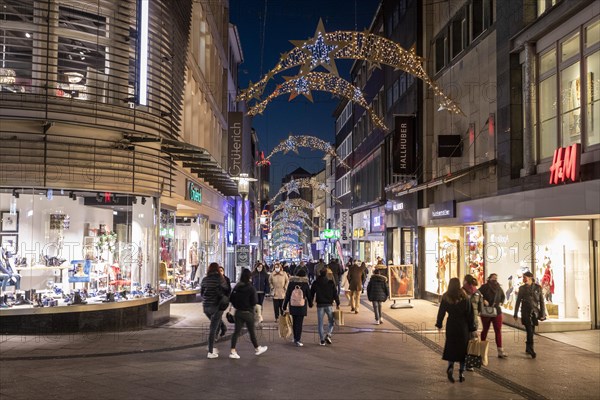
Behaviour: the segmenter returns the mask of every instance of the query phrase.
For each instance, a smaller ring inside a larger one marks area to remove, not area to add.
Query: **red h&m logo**
[[[569,179],[574,182],[579,179],[581,151],[581,145],[577,143],[565,148],[559,148],[555,150],[552,164],[550,168],[550,179],[549,183],[552,184],[564,183]]]

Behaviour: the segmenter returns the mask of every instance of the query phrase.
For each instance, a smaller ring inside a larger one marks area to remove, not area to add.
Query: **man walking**
[[[333,281],[327,277],[327,268],[322,268],[319,275],[311,287],[311,299],[316,296],[318,325],[318,329],[320,340],[320,345],[332,344],[331,336],[333,331],[334,324],[332,303],[335,301],[337,310],[339,308],[340,302],[336,287]],[[328,329],[326,334],[324,333],[323,322],[324,314],[327,314],[329,324]]]
[[[347,278],[349,283],[350,296],[351,308],[351,312],[358,314],[360,302],[360,296],[363,289],[363,282],[365,278],[366,274],[366,267],[364,263],[359,266],[356,261],[349,269]]]
[[[534,282],[532,273],[528,271],[523,274],[523,278],[524,284],[519,288],[514,313],[514,318],[516,323],[518,320],[518,311],[521,306],[521,319],[522,323],[525,327],[527,333],[526,346],[526,353],[530,354],[532,358],[536,358],[536,354],[534,350],[534,341],[533,339],[535,326],[538,326],[538,321],[542,321],[546,319],[546,314],[542,287]]]

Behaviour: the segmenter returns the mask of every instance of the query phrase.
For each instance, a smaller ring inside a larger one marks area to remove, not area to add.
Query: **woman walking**
[[[498,354],[498,358],[505,358],[509,355],[504,351],[502,343],[502,331],[503,317],[500,305],[505,302],[505,294],[497,279],[497,274],[493,273],[488,276],[487,283],[483,284],[479,290],[483,298],[483,303],[485,306],[494,307],[496,311],[496,316],[494,317],[481,315],[482,327],[481,340],[486,340],[491,323],[493,325]]]
[[[265,294],[269,292],[269,274],[265,269],[262,263],[257,262],[253,272],[252,273],[252,283],[257,293],[257,309],[256,311],[259,324],[262,323],[263,319],[262,314],[262,307],[264,300]]]
[[[446,325],[446,339],[442,359],[448,361],[447,374],[448,380],[453,383],[455,382],[453,375],[454,363],[459,361],[459,381],[464,382],[465,360],[469,338],[476,337],[476,331],[474,321],[474,316],[472,311],[470,302],[466,293],[460,286],[460,280],[457,278],[451,278],[448,286],[448,290],[443,294],[439,309],[435,326],[439,329],[442,329],[443,318],[448,314]]]
[[[307,305],[312,308],[313,305],[308,282],[308,279],[304,270],[300,270],[297,276],[290,277],[283,306],[283,310],[286,310],[289,303],[290,309],[290,315],[292,316],[293,324],[293,330],[294,342],[298,348],[304,346],[301,341],[303,322],[304,318],[307,314]]]
[[[275,318],[275,322],[277,322],[279,317],[283,310],[282,306],[284,301],[287,289],[289,278],[286,272],[282,270],[280,263],[275,263],[274,269],[272,273],[270,274],[269,279],[270,288],[273,295],[273,305]]]
[[[382,303],[388,299],[389,295],[389,289],[387,277],[383,275],[384,265],[383,269],[377,268],[374,269],[373,274],[367,286],[367,292],[368,300],[372,302],[375,318],[375,325],[382,324],[382,310],[381,312]]]
[[[255,349],[255,355],[259,355],[267,351],[268,346],[259,346],[256,338],[255,329],[255,322],[254,309],[257,303],[257,294],[255,289],[250,283],[251,271],[245,268],[241,271],[240,282],[234,288],[231,295],[231,301],[236,310],[235,313],[235,328],[231,342],[231,349],[229,358],[235,359],[239,359],[240,357],[236,350],[236,346],[238,338],[244,325],[246,326],[250,336],[251,341]]]
[[[218,263],[214,262],[209,265],[207,270],[207,274],[203,279],[201,283],[201,295],[203,299],[203,307],[205,315],[209,318],[210,322],[207,358],[213,359],[218,357],[218,351],[214,346],[216,334],[222,323],[221,319],[223,312],[220,308],[221,298],[229,294],[229,286],[224,277],[219,271],[219,267]]]

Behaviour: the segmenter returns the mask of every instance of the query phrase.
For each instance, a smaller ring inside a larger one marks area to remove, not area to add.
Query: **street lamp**
[[[245,202],[247,197],[249,193],[249,186],[250,182],[256,181],[257,179],[249,177],[247,173],[240,173],[239,177],[235,177],[231,178],[238,181],[238,191],[242,199],[242,244],[245,244],[245,213],[246,215],[245,206]]]

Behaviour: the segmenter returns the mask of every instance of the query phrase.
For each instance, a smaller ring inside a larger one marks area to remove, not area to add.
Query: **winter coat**
[[[374,301],[383,302],[387,300],[389,296],[389,292],[388,279],[384,275],[373,274],[367,286],[367,292],[368,300],[373,302]]]
[[[315,267],[315,276],[320,276],[320,273],[321,269],[325,268],[327,266],[323,263],[325,262],[318,262]]]
[[[203,299],[203,306],[206,307],[213,306],[217,306],[219,303],[222,295],[228,295],[230,288],[223,276],[218,272],[213,272],[215,273],[210,273],[204,277],[201,283],[201,288],[200,292]]]
[[[302,307],[296,306],[292,306],[290,303],[289,309],[290,315],[303,316],[307,316],[307,305],[311,307],[313,304],[308,281],[308,277],[302,277],[292,276],[289,280],[285,298],[282,308],[285,310],[290,302],[292,292],[298,285],[304,293],[305,305]]]
[[[237,310],[242,311],[254,311],[255,306],[258,302],[256,290],[254,288],[250,283],[239,282],[234,288],[231,295],[230,299],[232,304]]]
[[[490,306],[494,306],[499,316],[502,312],[500,305],[505,302],[505,294],[503,290],[499,285],[496,291],[492,287],[489,283],[485,283],[480,287],[479,291],[484,299],[481,300],[486,300]]]
[[[286,294],[287,286],[288,286],[289,278],[287,273],[283,271],[273,272],[269,277],[269,282],[271,291],[274,299],[284,299]]]
[[[328,266],[328,267],[332,272],[334,279],[335,283],[339,282],[340,279],[343,273],[341,266],[337,261],[332,261]]]
[[[357,264],[353,264],[349,269],[347,278],[349,283],[349,291],[361,291],[362,289],[363,281],[366,277],[366,267],[362,267]]]
[[[442,359],[447,361],[460,362],[464,362],[470,336],[470,332],[476,331],[474,317],[469,299],[465,298],[453,304],[444,293],[439,307],[436,324],[437,328],[441,329],[446,312],[448,315],[446,326],[446,339]]]
[[[269,293],[270,288],[269,281],[269,275],[267,271],[263,268],[261,272],[256,269],[252,272],[251,278],[253,287],[255,288],[257,293]]]
[[[478,317],[480,312],[481,312],[481,308],[483,304],[483,298],[478,289],[476,292],[469,296],[470,303],[474,318],[474,323],[476,330],[479,328],[479,321]]]
[[[515,308],[514,309],[514,316],[516,319],[520,307],[522,308],[521,315],[528,315],[533,314],[537,320],[542,320],[546,318],[546,313],[543,292],[542,287],[539,285],[534,283],[530,285],[524,284],[520,286],[518,291]]]
[[[316,298],[317,307],[323,307],[332,305],[334,301],[339,308],[340,303],[339,298],[337,291],[337,288],[333,281],[326,277],[319,276],[313,283],[311,287],[311,299]]]

